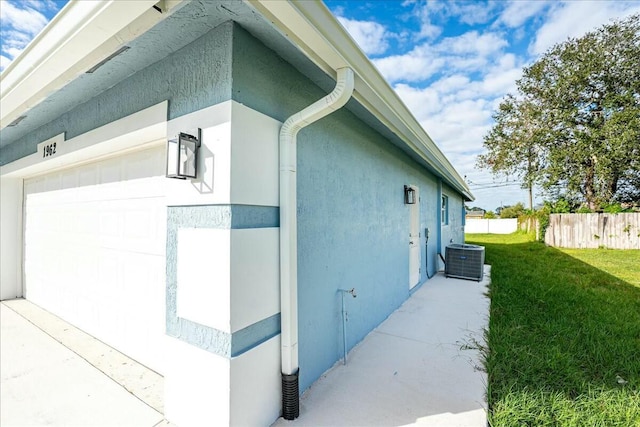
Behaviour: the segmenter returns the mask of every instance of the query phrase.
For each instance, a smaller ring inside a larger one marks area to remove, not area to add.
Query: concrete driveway
[[[0,423],[3,427],[14,426],[149,426],[167,425],[159,407],[157,395],[161,393],[160,376],[148,370],[130,359],[25,300],[13,300],[0,303]]]

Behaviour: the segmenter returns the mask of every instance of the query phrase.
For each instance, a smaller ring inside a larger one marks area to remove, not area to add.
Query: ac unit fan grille
[[[484,257],[484,247],[475,245],[459,244],[453,244],[446,247],[445,256],[445,276],[481,281],[483,277]]]

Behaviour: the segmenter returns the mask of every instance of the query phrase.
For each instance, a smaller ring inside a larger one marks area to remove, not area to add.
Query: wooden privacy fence
[[[593,248],[604,247],[614,249],[640,249],[640,213],[620,213],[616,214],[598,213],[588,214],[551,214],[548,227],[545,234],[545,243],[551,246],[567,248]]]

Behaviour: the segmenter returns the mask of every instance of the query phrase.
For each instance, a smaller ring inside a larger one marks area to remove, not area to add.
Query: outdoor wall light
[[[201,129],[198,129],[198,133],[197,137],[186,133],[180,133],[176,138],[168,140],[167,145],[167,154],[166,177],[180,179],[193,178],[197,178],[197,170],[198,150],[201,144]]]
[[[416,194],[415,189],[414,189],[409,186],[405,185],[404,188],[405,204],[415,204],[416,202]]]

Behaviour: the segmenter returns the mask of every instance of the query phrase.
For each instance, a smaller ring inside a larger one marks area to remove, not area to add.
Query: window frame
[[[449,199],[447,195],[443,194],[442,193],[441,200],[441,225],[445,226],[449,225]]]

